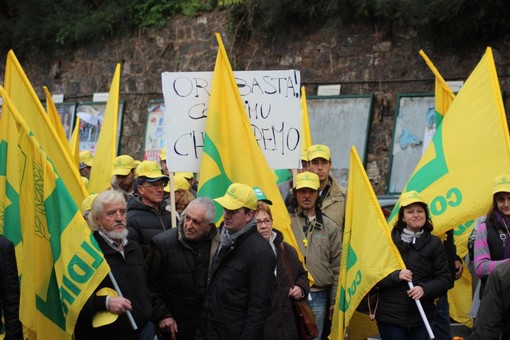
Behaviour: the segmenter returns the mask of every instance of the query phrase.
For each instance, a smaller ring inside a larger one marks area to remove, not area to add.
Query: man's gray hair
[[[203,196],[205,197],[198,197],[189,203],[185,210],[183,211],[183,215],[186,214],[187,210],[192,206],[197,204],[206,208],[205,219],[206,224],[214,223],[216,212],[216,210],[214,202],[208,197]]]
[[[126,208],[127,203],[124,195],[121,191],[115,190],[105,190],[96,196],[92,203],[90,212],[88,216],[89,225],[93,227],[95,231],[98,227],[94,219],[96,216],[100,216],[103,213],[104,205],[108,203],[123,203]]]

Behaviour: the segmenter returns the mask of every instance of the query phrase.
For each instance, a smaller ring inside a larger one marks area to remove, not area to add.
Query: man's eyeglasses
[[[142,184],[139,186],[147,187],[160,188],[164,188],[166,185],[166,183],[162,182],[146,182]]]
[[[264,219],[266,220],[256,220],[257,226],[262,226],[262,224],[265,224],[267,226],[271,225],[273,221],[269,219]]]

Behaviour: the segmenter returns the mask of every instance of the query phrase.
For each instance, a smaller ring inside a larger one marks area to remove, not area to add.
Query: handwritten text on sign
[[[286,71],[244,71],[234,72],[239,91],[243,101],[253,129],[254,135],[271,168],[275,169],[296,168],[300,158],[301,141],[300,134],[301,125],[300,102],[300,71],[292,70]],[[166,112],[166,119],[167,162],[170,171],[199,171],[204,140],[207,112],[209,101],[213,72],[164,72],[162,76],[163,90]]]

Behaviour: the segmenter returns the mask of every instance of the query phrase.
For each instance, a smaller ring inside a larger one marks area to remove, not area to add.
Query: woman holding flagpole
[[[419,311],[415,300],[420,300],[427,319],[432,320],[435,314],[435,308],[434,300],[446,293],[450,285],[450,274],[448,262],[442,242],[439,238],[431,234],[433,227],[425,202],[416,191],[411,191],[402,195],[400,202],[401,206],[398,215],[398,219],[393,228],[391,236],[399,251],[406,266],[405,269],[395,271],[379,282],[377,286],[379,295],[378,307],[376,313],[377,324],[382,339],[401,340],[423,340],[428,339],[428,332]],[[409,288],[409,281],[413,284],[414,288]]]

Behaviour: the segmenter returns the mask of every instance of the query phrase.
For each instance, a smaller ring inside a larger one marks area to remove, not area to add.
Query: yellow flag
[[[354,146],[351,149],[346,210],[346,215],[342,248],[342,255],[339,279],[335,302],[335,308],[330,339],[345,339],[345,330],[353,313],[365,295],[382,279],[394,271],[405,268],[402,258],[391,238],[383,213]]]
[[[290,227],[290,218],[276,183],[276,179],[256,141],[243,103],[220,35],[216,34],[219,46],[212,83],[202,158],[200,170],[200,181],[198,195],[213,198],[222,197],[231,183],[237,182],[246,184],[250,186],[258,186],[273,203],[271,207],[275,227],[283,233],[286,241],[295,247],[299,251],[294,235]],[[216,221],[220,221],[223,210],[218,204],[217,207]]]
[[[450,105],[454,100],[455,96],[446,82],[437,69],[431,61],[424,52],[423,50],[420,50],[419,53],[425,61],[433,73],[435,77],[435,100],[436,122],[436,127],[440,124]]]
[[[90,181],[88,187],[89,193],[98,193],[110,187],[110,182],[112,177],[113,167],[113,162],[117,154],[117,139],[118,117],[119,98],[120,78],[120,64],[117,64],[112,81],[104,115],[104,118],[96,145],[96,150],[94,156],[94,163],[91,170]]]
[[[5,236],[21,234],[21,240],[15,236],[12,240],[16,245],[22,241],[22,250],[16,252],[18,263],[21,267],[20,306],[20,319],[29,332],[29,339],[71,339],[77,318],[84,304],[109,271],[109,267],[87,224],[73,201],[62,180],[54,170],[53,164],[2,87],[0,87],[0,95],[3,99],[2,128],[6,117],[9,121],[8,132],[16,134],[2,135],[1,145],[16,143],[19,153],[3,153],[4,148],[0,148],[0,156],[4,162],[18,167],[19,179],[19,207],[20,223],[16,225],[4,223]],[[0,190],[10,191],[8,187],[0,187]]]
[[[67,186],[68,190],[77,206],[81,205],[82,200],[88,195],[78,171],[51,123],[45,111],[15,55],[13,51],[9,51],[7,58],[4,81],[4,85],[6,93],[20,112],[23,112],[23,116],[25,120],[43,148],[48,154],[54,165],[59,175]]]
[[[312,139],[310,127],[306,96],[306,90],[303,85],[301,88],[301,137],[302,137],[301,141],[302,153],[306,154],[307,150],[312,144]]]
[[[473,327],[473,321],[470,316],[472,301],[472,279],[471,274],[465,263],[463,263],[464,269],[461,278],[455,281],[454,287],[448,291],[448,299],[450,307],[450,316],[456,321],[465,325],[470,328]],[[465,224],[454,229],[454,239],[457,250],[457,254],[463,259],[468,253],[468,240],[474,226],[474,221],[470,221]]]
[[[462,277],[456,281],[454,288],[448,291],[448,299],[450,307],[450,315],[454,320],[472,328],[472,321],[469,315],[472,301],[472,284],[471,275],[464,263],[464,269]],[[436,126],[441,124],[443,118],[455,98],[455,96],[437,69],[422,50],[418,53],[423,57],[435,77],[435,100]],[[457,253],[462,259],[467,253],[467,241],[473,229],[474,221],[472,220],[457,226],[454,232],[454,239],[457,249]]]
[[[492,202],[492,192],[493,180],[496,176],[510,172],[510,153],[508,128],[492,52],[489,47],[486,53],[468,79],[450,106],[430,143],[419,162],[405,188],[405,192],[415,190],[429,203],[429,208],[434,226],[434,234],[441,235],[448,230],[464,225],[487,212]],[[397,203],[389,219],[389,226],[393,224],[401,205]]]
[[[77,168],[79,168],[79,156],[80,148],[79,150],[80,134],[79,128],[80,126],[80,117],[77,116],[76,119],[75,125],[73,131],[70,141],[70,146],[72,157],[73,160],[76,165]]]
[[[45,93],[46,99],[47,113],[49,117],[50,121],[55,129],[56,132],[61,141],[64,148],[69,154],[72,158],[72,156],[68,140],[58,113],[58,111],[53,101],[51,94],[46,86],[42,86]]]

